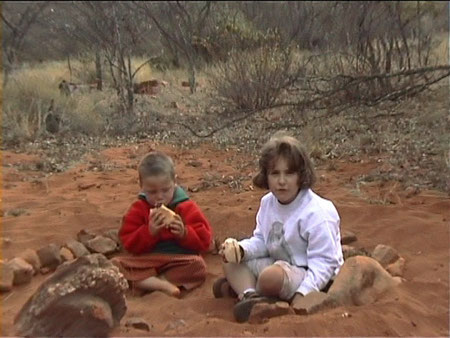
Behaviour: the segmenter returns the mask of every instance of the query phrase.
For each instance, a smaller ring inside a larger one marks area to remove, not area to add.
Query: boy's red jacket
[[[140,194],[140,199],[132,204],[127,213],[124,215],[119,233],[120,240],[127,251],[136,254],[149,253],[153,251],[160,252],[185,253],[191,252],[194,253],[204,252],[208,250],[212,236],[212,231],[208,221],[194,201],[190,200],[182,188],[176,186],[173,201],[167,206],[180,215],[187,229],[187,234],[185,238],[180,240],[176,238],[168,229],[162,229],[157,236],[151,235],[149,229],[149,217],[150,209],[154,207],[148,203],[144,195]]]

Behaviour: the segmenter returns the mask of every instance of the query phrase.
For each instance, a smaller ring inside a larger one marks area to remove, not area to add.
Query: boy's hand
[[[176,238],[181,239],[185,237],[187,233],[187,230],[180,216],[175,214],[174,219],[169,225],[169,230]]]
[[[151,235],[154,236],[158,235],[161,230],[166,226],[164,223],[164,216],[160,213],[159,213],[152,209],[150,209],[150,215],[149,220],[150,218],[149,225],[149,230]]]

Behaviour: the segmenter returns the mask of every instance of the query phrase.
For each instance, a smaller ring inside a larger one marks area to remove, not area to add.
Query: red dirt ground
[[[450,201],[447,195],[434,191],[422,191],[411,198],[394,183],[369,183],[355,190],[355,180],[358,175],[366,174],[379,165],[378,158],[368,158],[363,163],[335,162],[335,170],[319,169],[315,191],[334,202],[341,216],[341,229],[353,231],[359,239],[355,246],[371,250],[379,243],[393,246],[406,259],[405,282],[395,289],[381,296],[376,303],[358,307],[342,307],[309,316],[288,316],[273,318],[265,324],[237,324],[232,317],[232,300],[214,299],[211,289],[214,280],[222,275],[220,257],[209,254],[205,255],[208,268],[207,282],[178,300],[157,292],[140,297],[128,297],[128,310],[119,327],[111,333],[115,336],[172,335],[185,336],[449,336],[449,235]],[[45,178],[41,172],[19,170],[9,164],[31,164],[39,161],[39,157],[3,151],[2,225],[4,238],[9,238],[12,242],[3,244],[3,258],[10,259],[26,248],[38,249],[51,242],[61,244],[74,237],[81,228],[97,231],[119,227],[122,216],[136,196],[138,189],[136,173],[133,167],[141,156],[156,145],[149,142],[118,148],[112,148],[102,152],[100,157],[110,168],[103,171],[94,171],[87,160],[68,171]],[[189,194],[200,206],[212,224],[216,236],[222,240],[228,236],[240,238],[251,234],[260,198],[265,192],[251,187],[251,175],[256,169],[251,165],[239,170],[236,163],[244,163],[249,159],[233,150],[224,152],[207,145],[193,150],[182,150],[169,146],[157,146],[175,159],[180,184],[185,187],[199,187],[202,181],[219,182],[218,186],[203,188]],[[21,307],[48,275],[37,275],[29,285],[15,287],[12,292],[2,294],[2,336],[14,335],[13,318]],[[137,316],[146,320],[153,326],[150,333],[123,326],[127,318]],[[239,193],[222,181],[247,174]],[[15,209],[23,209],[22,215],[14,216],[8,212]],[[189,160],[201,161],[199,168],[188,165]],[[167,327],[180,319],[185,322],[177,327]]]

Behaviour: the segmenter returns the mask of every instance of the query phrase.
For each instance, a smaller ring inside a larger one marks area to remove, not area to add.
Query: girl
[[[220,253],[224,261],[224,270],[226,279],[219,279],[214,286],[215,297],[223,297],[228,285],[238,296],[238,302],[234,307],[234,315],[238,322],[247,321],[253,306],[261,302],[274,302],[280,299],[293,303],[310,292],[326,289],[331,279],[338,273],[343,261],[340,239],[340,219],[337,211],[332,202],[322,198],[311,190],[315,180],[315,176],[312,164],[305,151],[296,139],[287,135],[277,134],[264,145],[259,163],[260,170],[253,181],[255,186],[271,190],[262,198],[256,218],[256,227],[251,238],[239,242],[242,258],[239,264],[226,262],[222,249]]]

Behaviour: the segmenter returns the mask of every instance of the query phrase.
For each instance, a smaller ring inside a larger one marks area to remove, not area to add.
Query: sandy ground
[[[381,296],[374,304],[357,307],[342,307],[309,316],[287,316],[275,318],[264,324],[237,324],[232,317],[233,299],[214,299],[211,289],[214,280],[222,275],[219,256],[205,255],[208,268],[207,282],[178,300],[157,292],[140,297],[128,297],[128,310],[120,326],[111,333],[115,336],[177,335],[181,336],[449,336],[449,237],[450,203],[448,196],[435,191],[423,191],[410,197],[393,182],[383,184],[374,182],[354,188],[357,175],[366,174],[383,163],[377,158],[366,158],[363,163],[335,162],[333,170],[319,169],[315,191],[334,202],[341,216],[341,229],[353,231],[359,239],[355,246],[371,250],[379,243],[394,246],[406,260],[405,283]],[[61,244],[74,237],[80,229],[100,230],[118,228],[123,214],[136,197],[138,190],[135,166],[140,156],[156,146],[148,142],[125,147],[108,149],[96,157],[98,172],[89,159],[65,172],[47,177],[37,171],[18,170],[16,164],[28,165],[38,162],[39,157],[3,151],[2,227],[3,239],[9,238],[12,242],[2,244],[3,258],[10,259],[26,248],[38,249],[51,242]],[[247,159],[245,155],[232,151],[219,151],[210,146],[203,146],[193,150],[181,150],[167,146],[158,146],[175,159],[180,185],[195,189],[188,193],[201,207],[211,222],[216,236],[221,239],[231,236],[241,238],[251,234],[260,198],[265,192],[251,187],[250,177],[256,168],[252,165],[242,168]],[[16,313],[48,275],[34,277],[30,284],[14,288],[12,292],[2,294],[2,336],[14,335],[12,320]],[[141,317],[153,326],[150,333],[124,327],[124,323],[128,317]],[[240,191],[236,191],[235,177],[243,178]],[[199,161],[197,167],[187,164],[192,160]]]

